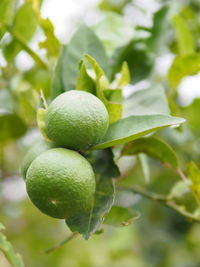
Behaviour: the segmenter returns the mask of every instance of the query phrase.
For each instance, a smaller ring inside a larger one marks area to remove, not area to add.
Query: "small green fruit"
[[[21,172],[25,180],[26,177],[26,174],[29,167],[33,160],[43,152],[54,147],[52,143],[46,142],[45,140],[41,140],[37,142],[29,149],[24,158],[21,167]]]
[[[87,92],[83,91],[75,90],[71,90],[60,95],[51,103],[47,110],[46,117],[46,131],[49,138],[54,141],[57,145],[65,147],[70,149],[79,150],[86,149],[98,143],[102,139],[106,132],[108,127],[109,121],[108,113],[103,103],[95,96]]]
[[[89,214],[92,206],[95,189],[95,176],[92,168],[89,162],[82,156],[78,152],[62,148],[54,148],[42,153],[32,162],[27,172],[26,185],[28,194],[34,205],[44,213],[50,216],[71,221],[78,220],[86,214]]]

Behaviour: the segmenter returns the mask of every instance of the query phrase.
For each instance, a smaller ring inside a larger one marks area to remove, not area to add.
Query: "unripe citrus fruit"
[[[78,152],[62,148],[54,148],[44,152],[33,161],[28,169],[26,179],[26,185],[28,194],[34,205],[44,213],[52,217],[69,220],[77,220],[85,214],[90,212],[93,201],[93,198],[95,190],[95,176],[92,168],[89,162],[81,155]]]
[[[27,151],[27,152],[23,160],[21,168],[21,172],[24,178],[26,177],[26,174],[29,167],[33,160],[43,152],[51,148],[53,148],[53,144],[50,143],[45,141],[46,140],[41,140],[37,142]]]
[[[59,145],[64,147],[69,148],[76,150],[80,150],[85,149],[89,147],[98,143],[102,139],[106,132],[108,127],[109,122],[108,113],[103,103],[95,96],[87,92],[83,91],[76,90],[72,90],[59,95],[50,105],[47,110],[46,119],[46,130],[48,137]]]

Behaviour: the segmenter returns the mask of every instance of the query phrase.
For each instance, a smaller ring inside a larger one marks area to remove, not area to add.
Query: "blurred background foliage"
[[[63,47],[80,24],[87,23],[102,42],[106,50],[111,68],[110,79],[114,78],[116,73],[120,71],[123,61],[127,61],[131,76],[131,84],[124,89],[124,116],[135,114],[144,114],[169,113],[186,118],[188,122],[180,129],[168,129],[158,132],[155,136],[165,140],[173,147],[177,154],[183,171],[188,175],[188,163],[193,160],[199,167],[200,147],[200,85],[200,15],[200,5],[198,0],[184,1],[153,0],[148,2],[140,0],[109,0],[95,1],[95,5],[87,1],[82,1],[86,8],[76,3],[77,15],[76,19],[72,20],[71,25],[65,24],[63,34],[61,36],[52,15],[52,21],[44,14],[46,9],[54,1],[46,0],[1,0],[0,5],[0,174],[1,178],[0,189],[0,220],[7,228],[3,231],[16,250],[22,255],[26,266],[33,267],[55,266],[60,267],[101,267],[105,266],[122,267],[170,267],[200,267],[200,224],[188,221],[177,213],[157,203],[130,192],[117,191],[115,205],[141,212],[140,218],[126,227],[117,228],[103,225],[104,233],[92,236],[88,242],[79,237],[49,255],[44,254],[44,250],[58,242],[69,234],[64,223],[42,214],[35,208],[27,198],[24,183],[20,173],[20,164],[26,151],[40,135],[36,125],[36,110],[39,103],[39,92],[41,88],[49,102],[56,84],[52,79],[56,63]],[[138,156],[124,156],[118,162],[122,175],[118,185],[129,186],[137,185],[160,194],[172,194],[177,198],[177,202],[192,212],[198,209],[198,204],[193,194],[183,185],[178,174],[171,168],[164,166],[157,160],[141,154]],[[3,252],[0,256],[0,267],[9,266]],[[70,4],[64,6],[64,0],[62,9],[70,8]],[[57,86],[63,82],[56,81]],[[59,72],[58,64],[55,70]]]

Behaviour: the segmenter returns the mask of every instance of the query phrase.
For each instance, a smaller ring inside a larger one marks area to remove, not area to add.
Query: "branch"
[[[196,222],[200,223],[200,217],[198,217],[191,213],[187,211],[182,207],[181,206],[176,204],[172,199],[170,199],[166,196],[162,195],[139,188],[135,187],[128,188],[124,187],[117,187],[117,189],[121,190],[130,191],[130,192],[138,194],[144,197],[152,200],[162,204],[167,207],[177,212],[188,219],[188,220],[192,222]]]
[[[3,25],[8,32],[18,41],[26,52],[33,58],[35,62],[43,68],[46,69],[48,69],[48,67],[46,63],[36,54],[38,53],[36,53],[28,46],[23,38],[19,33],[12,29],[13,28],[7,25]]]
[[[67,243],[77,236],[79,234],[76,232],[74,233],[73,233],[69,236],[63,240],[52,247],[45,250],[44,253],[48,253],[46,254],[53,252],[53,251]]]

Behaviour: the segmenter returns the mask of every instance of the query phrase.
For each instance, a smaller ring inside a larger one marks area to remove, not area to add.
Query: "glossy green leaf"
[[[200,71],[200,54],[198,53],[189,55],[181,56],[177,56],[174,60],[169,70],[168,77],[169,82],[172,87],[176,88],[184,77],[187,76],[195,74]]]
[[[73,222],[70,226],[69,222],[68,225],[71,229],[75,229],[81,233],[85,239],[89,239],[90,235],[96,232],[102,224],[104,216],[110,209],[113,203],[114,199],[114,186],[112,178],[119,176],[119,171],[113,160],[113,154],[111,150],[107,148],[107,150],[88,152],[84,155],[90,162],[94,170],[96,178],[96,191],[94,197],[94,201],[90,216],[86,215],[85,218],[80,218],[79,222]],[[81,219],[81,224],[80,222]]]
[[[76,85],[76,90],[82,90],[90,93],[95,94],[95,84],[91,77],[88,75],[86,67],[83,61],[81,61],[79,67],[79,72]]]
[[[193,54],[195,53],[195,44],[194,39],[190,30],[184,18],[179,15],[177,15],[173,17],[173,23],[176,33],[177,39],[177,43],[180,55],[184,55]]]
[[[132,141],[147,134],[166,127],[179,125],[183,123],[185,120],[181,118],[174,117],[166,115],[140,115],[136,116],[131,116],[120,120],[110,125],[106,134],[99,144],[98,144],[94,147],[91,149],[101,149],[114,146]]]
[[[6,141],[11,139],[15,139],[20,137],[24,135],[27,129],[26,126],[22,120],[18,115],[10,113],[5,112],[1,111],[3,112],[0,112],[0,142]]]
[[[79,71],[78,68],[80,60],[84,57],[82,56],[87,53],[94,57],[100,65],[105,72],[105,73],[109,74],[108,58],[107,58],[104,47],[93,31],[88,26],[82,25],[73,36],[67,48],[64,52],[63,57],[63,70],[62,77],[65,91],[75,89]]]
[[[169,114],[170,110],[169,109],[167,100],[164,89],[160,86],[156,86],[154,87],[137,91],[132,94],[124,100],[123,109],[123,115],[124,117],[132,115],[161,114]]]
[[[105,216],[104,224],[108,224],[114,226],[120,227],[121,226],[127,226],[133,223],[140,217],[139,213],[136,212],[130,208],[126,208],[118,206],[113,206],[109,212]]]
[[[24,267],[24,264],[21,255],[20,255],[15,252],[13,247],[11,243],[9,242],[4,234],[0,232],[0,250],[2,251],[9,262],[13,267]],[[3,231],[4,227],[1,223],[0,228],[1,231],[2,229]]]
[[[167,27],[169,27],[168,14],[169,7],[167,6],[162,6],[159,10],[154,13],[153,18],[153,25],[151,29],[150,30],[151,36],[146,40],[147,45],[152,52],[156,53],[161,50],[163,43],[164,42],[165,42],[168,37],[166,33],[167,33]]]
[[[150,138],[142,138],[138,139],[126,144],[123,149],[121,153],[121,155],[125,156],[126,155],[135,155],[140,153],[144,153],[150,156],[159,160],[163,163],[165,164],[169,164],[175,168],[178,168],[178,161],[177,156],[175,152],[168,144],[161,140],[153,137],[148,137]]]

